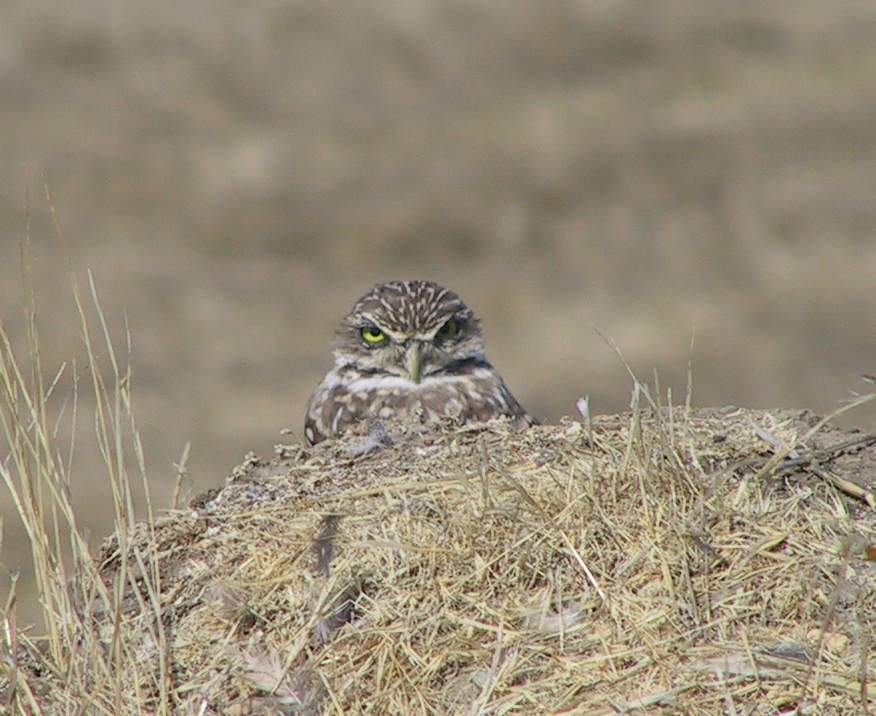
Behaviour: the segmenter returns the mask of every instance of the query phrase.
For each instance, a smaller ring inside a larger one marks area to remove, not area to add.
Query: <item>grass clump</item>
[[[121,613],[124,593],[136,577],[142,597],[140,607],[154,617],[152,632],[156,644],[166,651],[168,643],[161,612],[158,564],[127,538],[136,528],[133,487],[139,481],[145,496],[146,519],[140,526],[150,531],[154,525],[143,452],[132,410],[130,368],[123,365],[110,335],[92,277],[88,274],[89,304],[85,302],[78,283],[74,279],[73,291],[86,363],[81,373],[75,362],[62,364],[51,380],[45,380],[32,290],[26,291],[26,343],[23,357],[18,354],[6,326],[0,324],[0,423],[4,440],[0,475],[26,530],[44,630],[40,636],[16,623],[16,578],[3,609],[3,703],[15,713],[171,713],[171,702],[165,660],[156,668],[155,698],[148,700],[125,689],[137,664],[131,653]],[[106,469],[106,494],[94,498],[111,503],[119,549],[126,566],[111,579],[104,578],[74,508],[76,485],[73,477],[81,392],[90,391],[95,439]],[[34,674],[61,680],[62,687],[33,679]],[[25,250],[23,264],[25,278],[31,265]],[[106,621],[99,630],[94,627],[97,613]],[[130,335],[126,334],[125,357],[130,355]],[[60,401],[54,394],[66,390],[68,394]]]

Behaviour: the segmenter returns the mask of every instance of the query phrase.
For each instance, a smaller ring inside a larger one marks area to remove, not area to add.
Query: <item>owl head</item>
[[[358,300],[337,330],[334,354],[337,366],[352,367],[366,374],[399,376],[418,384],[424,378],[439,375],[471,360],[483,360],[484,347],[480,323],[457,294],[429,281],[393,281],[376,286]]]

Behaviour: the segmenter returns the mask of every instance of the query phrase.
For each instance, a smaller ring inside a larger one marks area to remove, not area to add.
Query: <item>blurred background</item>
[[[876,5],[871,0],[743,2],[596,0],[589,2],[527,0],[187,1],[6,0],[0,8],[0,316],[25,353],[18,245],[30,234],[46,373],[74,357],[84,365],[66,258],[48,212],[53,205],[78,276],[92,268],[113,334],[123,345],[125,315],[132,331],[135,405],[157,506],[168,505],[179,457],[190,442],[188,495],[219,485],[249,449],[269,457],[274,443],[300,440],[304,403],[330,363],[331,331],[355,299],[376,281],[418,277],[436,280],[458,291],[484,320],[490,356],[525,407],[548,422],[573,412],[576,398],[589,393],[594,413],[621,411],[628,404],[630,381],[621,363],[595,329],[613,338],[635,371],[683,400],[689,359],[693,361],[694,403],[833,410],[855,391],[867,391],[858,374],[876,372]],[[73,495],[96,545],[108,531],[111,501],[99,457],[90,442],[89,400],[83,395]],[[29,553],[4,487],[2,577],[27,564]],[[876,430],[876,411],[862,410],[845,422]]]

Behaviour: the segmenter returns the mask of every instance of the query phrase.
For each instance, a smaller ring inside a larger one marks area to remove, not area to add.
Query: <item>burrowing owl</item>
[[[310,445],[344,432],[352,423],[365,419],[414,418],[428,422],[446,417],[465,422],[482,422],[498,416],[508,416],[520,425],[530,425],[533,421],[511,393],[500,376],[485,357],[482,333],[478,319],[456,294],[434,283],[425,281],[395,281],[376,286],[357,301],[336,331],[335,364],[316,389],[308,405],[305,423],[305,438]]]

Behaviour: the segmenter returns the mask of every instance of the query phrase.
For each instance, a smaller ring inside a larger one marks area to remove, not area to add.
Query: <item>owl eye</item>
[[[449,339],[458,335],[460,327],[458,322],[454,319],[450,319],[438,330],[437,336],[442,339]]]
[[[375,345],[383,342],[386,338],[385,333],[375,326],[367,326],[360,329],[360,334],[363,340],[368,344]]]

